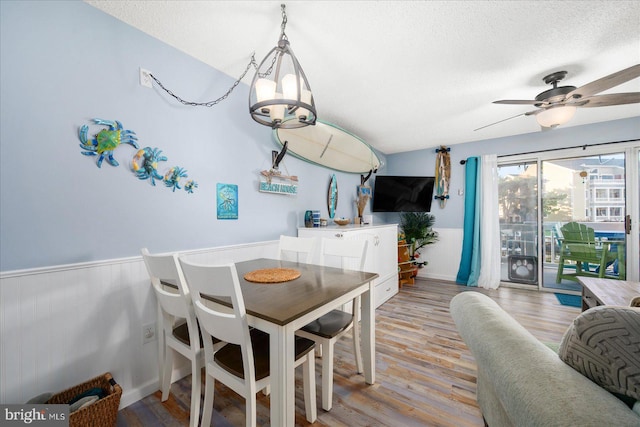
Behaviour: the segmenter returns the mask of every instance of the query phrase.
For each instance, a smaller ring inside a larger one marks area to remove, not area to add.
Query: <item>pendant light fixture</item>
[[[274,128],[292,129],[316,124],[316,109],[312,93],[306,77],[290,46],[285,30],[287,19],[284,3],[281,5],[282,15],[281,34],[278,43],[265,57],[260,64],[253,79],[249,97],[250,113],[255,122]]]

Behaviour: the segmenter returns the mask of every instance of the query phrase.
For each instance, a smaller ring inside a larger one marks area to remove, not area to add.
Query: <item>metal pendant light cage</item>
[[[289,129],[315,125],[317,116],[314,99],[306,76],[292,50],[284,31],[286,24],[285,6],[282,5],[283,22],[281,36],[277,46],[272,49],[261,62],[252,81],[249,99],[251,117],[257,122],[275,129],[278,128]]]

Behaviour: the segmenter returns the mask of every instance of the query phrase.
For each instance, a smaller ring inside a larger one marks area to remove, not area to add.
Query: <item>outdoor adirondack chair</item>
[[[556,279],[556,283],[560,283],[562,279],[566,279],[576,281],[578,276],[586,276],[604,278],[604,277],[618,279],[617,275],[606,275],[606,267],[617,259],[617,253],[610,251],[610,243],[606,241],[596,242],[594,229],[582,224],[575,222],[570,222],[561,227],[562,236],[559,262]],[[575,269],[575,273],[564,273],[565,268]]]

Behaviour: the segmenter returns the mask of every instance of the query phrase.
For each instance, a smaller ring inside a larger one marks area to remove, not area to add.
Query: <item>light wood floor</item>
[[[376,385],[366,385],[362,375],[356,375],[349,337],[344,338],[336,346],[333,409],[328,412],[321,409],[321,360],[316,359],[318,420],[313,426],[450,426],[454,427],[483,426],[483,421],[475,399],[476,383],[476,366],[473,358],[459,336],[449,312],[449,301],[459,292],[478,291],[489,295],[537,338],[543,341],[559,342],[568,325],[579,314],[580,309],[560,305],[554,294],[502,287],[496,291],[460,286],[451,283],[420,280],[413,286],[405,286],[397,295],[376,310]],[[120,411],[118,417],[118,426],[177,426],[188,425],[191,375],[171,385],[171,398],[162,404],[159,391]],[[244,400],[229,389],[217,383],[212,426],[244,426]],[[305,419],[300,367],[296,375],[296,425],[310,425]],[[269,397],[258,393],[258,425],[269,425]]]

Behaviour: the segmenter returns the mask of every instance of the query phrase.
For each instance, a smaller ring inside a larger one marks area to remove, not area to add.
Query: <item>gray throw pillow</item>
[[[558,354],[563,361],[608,391],[630,397],[636,400],[640,400],[640,308],[631,307],[599,306],[588,310],[582,313],[576,318],[563,337]]]

